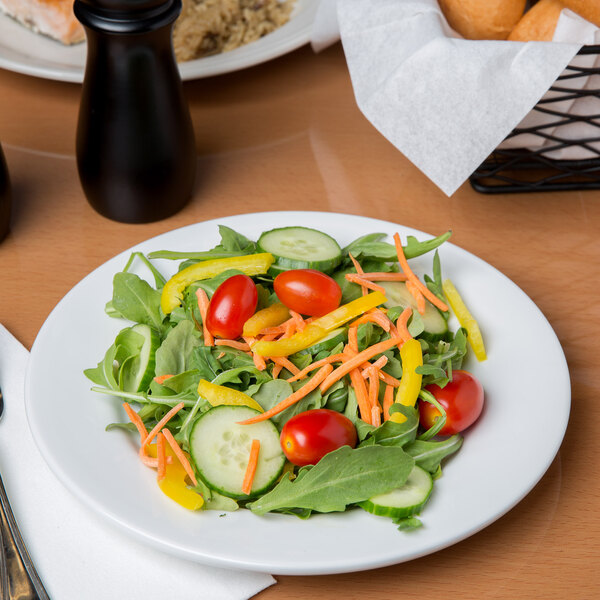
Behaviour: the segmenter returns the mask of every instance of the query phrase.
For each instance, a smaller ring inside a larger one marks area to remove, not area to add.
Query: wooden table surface
[[[316,56],[308,46],[270,63],[239,72],[184,84],[196,130],[199,178],[193,198],[181,212],[162,222],[140,225],[120,224],[101,217],[88,205],[79,184],[74,155],[74,142],[80,92],[80,85],[44,80],[0,70],[0,136],[13,184],[13,212],[11,232],[0,246],[0,321],[29,348],[48,314],[73,285],[112,256],[145,239],[180,226],[218,217],[258,211],[301,209],[355,214],[396,222],[434,234],[453,229],[453,242],[484,259],[508,276],[532,298],[550,321],[565,351],[573,384],[570,423],[558,455],[535,489],[504,517],[461,543],[418,560],[373,571],[328,576],[278,577],[278,584],[257,595],[260,600],[317,599],[380,599],[451,596],[482,599],[589,599],[600,597],[599,554],[600,516],[600,434],[600,373],[597,365],[600,334],[600,191],[585,191],[483,196],[465,184],[449,199],[367,122],[356,106],[341,46],[337,45]]]

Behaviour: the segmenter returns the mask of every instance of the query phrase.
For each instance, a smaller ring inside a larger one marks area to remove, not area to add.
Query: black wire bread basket
[[[534,124],[515,128],[506,139],[470,177],[470,183],[475,190],[482,193],[500,193],[600,189],[600,66],[582,66],[582,63],[600,63],[594,59],[600,57],[600,45],[589,45],[582,48],[575,59],[565,70],[548,92],[531,111],[528,121]],[[576,126],[580,132],[583,125],[586,133],[580,137],[573,137],[573,131]],[[528,140],[527,147],[518,147],[517,137]],[[578,110],[573,110],[579,100]]]

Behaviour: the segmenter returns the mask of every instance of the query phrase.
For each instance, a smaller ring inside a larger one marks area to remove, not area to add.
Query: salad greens
[[[361,415],[357,391],[347,375],[323,391],[318,387],[270,419],[279,433],[291,417],[308,410],[327,408],[342,414],[355,425],[358,441],[356,448],[344,446],[326,455],[316,464],[299,468],[287,463],[282,476],[278,472],[266,494],[236,498],[205,480],[195,464],[190,439],[197,421],[214,406],[197,392],[201,379],[245,394],[267,411],[303,387],[307,380],[292,380],[292,372],[267,360],[265,369],[260,367],[251,351],[226,345],[207,345],[196,291],[203,290],[210,299],[222,282],[242,271],[231,269],[192,283],[184,291],[179,305],[166,315],[161,306],[161,294],[167,281],[158,268],[159,260],[179,260],[179,271],[200,262],[250,255],[261,251],[256,242],[221,224],[219,244],[212,249],[195,252],[154,251],[146,255],[135,251],[121,272],[114,275],[112,297],[106,304],[106,314],[125,323],[97,366],[84,371],[94,385],[93,390],[118,397],[135,408],[144,427],[149,431],[172,409],[180,407],[165,426],[188,457],[197,477],[195,485],[188,479],[186,487],[204,498],[203,509],[234,510],[242,506],[260,516],[272,510],[307,518],[314,512],[347,511],[378,495],[403,487],[416,465],[435,478],[440,476],[442,460],[460,449],[463,440],[459,434],[440,439],[434,435],[444,423],[444,410],[435,430],[422,431],[417,408],[394,402],[382,423],[371,423]],[[460,368],[467,351],[467,331],[447,329],[448,313],[432,307],[443,324],[433,331],[419,311],[413,310],[407,324],[408,333],[420,343],[423,361],[414,371],[422,378],[421,389],[434,382],[442,387],[451,379],[453,370]],[[361,286],[348,280],[345,275],[357,273],[355,261],[368,273],[400,273],[395,245],[385,242],[385,234],[373,233],[358,238],[344,248],[331,275],[342,289],[341,305],[362,296]],[[443,300],[441,265],[437,248],[451,236],[449,232],[422,242],[409,235],[403,250],[408,259],[433,252],[431,276],[423,277],[429,291]],[[318,361],[343,353],[348,343],[348,325],[344,325],[328,343],[322,341],[286,357],[298,371]],[[281,271],[276,264],[265,273],[252,276],[258,290],[257,311],[279,301],[273,289],[273,278]],[[392,333],[374,322],[362,322],[356,330],[358,352],[390,338]],[[398,346],[384,351],[386,362],[381,368],[381,379],[398,382],[403,377],[403,364]],[[387,303],[383,306],[392,324],[404,313],[406,306]],[[395,520],[400,529],[410,529],[422,525],[414,513]],[[106,428],[137,431],[134,422],[112,423]],[[148,270],[150,283],[131,271],[136,263]],[[386,385],[381,384],[377,399],[382,404]],[[422,400],[435,402],[423,392],[419,393]]]

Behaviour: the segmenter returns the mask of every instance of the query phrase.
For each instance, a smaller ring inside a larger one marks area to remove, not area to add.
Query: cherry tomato
[[[340,413],[329,409],[315,409],[300,413],[287,421],[282,430],[280,440],[282,449],[289,461],[298,466],[314,465],[326,454],[345,445],[355,447],[357,440],[357,434],[353,423],[346,417]]]
[[[484,395],[483,386],[471,373],[456,369],[452,374],[452,381],[442,388],[434,384],[428,386],[424,388],[431,393],[446,411],[447,415],[446,423],[439,433],[443,435],[451,435],[463,431],[477,420],[482,411],[484,403]],[[432,426],[435,419],[441,413],[431,404],[424,401],[419,402],[420,424],[427,429]]]
[[[236,339],[241,335],[245,321],[253,315],[256,309],[258,298],[256,286],[250,277],[244,274],[240,274],[227,278],[215,291],[210,302],[206,318],[206,324],[210,333],[221,338]]]
[[[274,280],[274,291],[281,302],[290,309],[304,315],[319,317],[336,309],[339,305],[342,294],[341,288],[333,278],[317,270],[309,269],[296,269],[282,272]]]

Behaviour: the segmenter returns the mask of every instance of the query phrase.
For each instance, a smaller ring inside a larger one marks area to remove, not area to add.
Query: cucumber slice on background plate
[[[440,340],[448,331],[448,325],[446,320],[435,306],[425,299],[425,313],[421,317],[425,328],[423,337],[428,338],[432,341]],[[415,299],[408,290],[404,282],[378,282],[385,290],[387,301],[384,305],[389,308],[400,306],[404,308],[409,307],[416,311],[417,309],[417,303]]]
[[[275,263],[270,269],[274,275],[278,269],[284,270],[308,268],[319,270],[326,273],[331,273],[340,263],[342,259],[342,253],[339,244],[331,236],[314,229],[303,227],[285,227],[271,230],[262,234],[258,240],[257,247],[259,251],[271,253],[275,258]]]
[[[377,495],[359,504],[362,508],[371,513],[379,516],[390,517],[394,519],[410,517],[419,513],[430,497],[433,487],[433,480],[430,474],[415,464],[404,486],[383,494]]]
[[[269,420],[247,425],[237,423],[260,414],[257,410],[244,406],[219,405],[199,416],[192,429],[189,442],[191,456],[201,477],[209,487],[221,494],[234,499],[247,499],[264,493],[276,483],[284,467],[285,457],[281,449],[279,432],[273,423]],[[251,492],[248,496],[242,492],[242,485],[249,458],[251,444],[253,439],[258,439],[260,443],[258,462]]]

